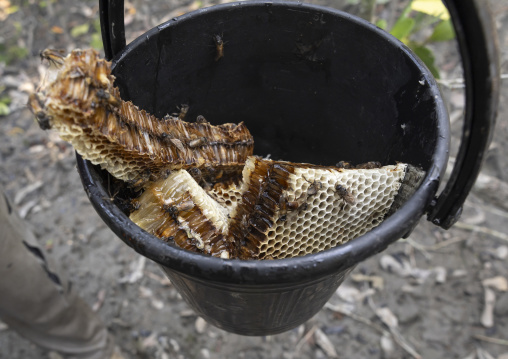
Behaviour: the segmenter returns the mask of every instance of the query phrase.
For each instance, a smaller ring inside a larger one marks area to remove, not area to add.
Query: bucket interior
[[[116,58],[113,72],[123,97],[160,118],[167,114],[178,113],[181,105],[189,105],[186,121],[194,121],[199,114],[213,124],[244,121],[255,138],[255,154],[263,156],[270,154],[272,159],[327,165],[333,165],[342,159],[356,164],[375,160],[385,164],[404,162],[429,170],[438,137],[438,119],[434,85],[422,71],[422,67],[399,42],[384,34],[373,26],[343,14],[282,3],[260,3],[248,5],[240,3],[223,11],[207,9],[172,20],[153,29],[133,42]],[[223,41],[223,56],[218,59],[217,36]]]

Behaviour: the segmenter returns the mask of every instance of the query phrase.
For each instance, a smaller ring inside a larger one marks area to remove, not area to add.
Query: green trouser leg
[[[38,244],[34,236],[10,205],[0,186],[0,319],[16,332],[39,346],[59,352],[72,358],[103,359],[111,355],[113,345],[102,322],[86,303],[77,296],[66,279],[58,273],[50,259]]]

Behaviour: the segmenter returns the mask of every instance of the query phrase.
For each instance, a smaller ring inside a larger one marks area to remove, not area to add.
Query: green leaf
[[[450,19],[445,21],[442,21],[436,25],[432,34],[429,38],[428,41],[433,42],[442,41],[446,41],[451,40],[455,38],[455,34],[453,26]]]
[[[70,33],[72,37],[74,37],[75,38],[85,34],[88,33],[89,29],[89,23],[84,23],[86,24],[78,25],[72,28]]]
[[[7,8],[7,14],[12,14],[17,12],[18,10],[19,12],[19,6],[15,5],[13,5]]]
[[[102,50],[103,46],[101,34],[99,33],[93,33],[91,37],[90,46],[93,48],[97,50]]]
[[[407,37],[411,32],[414,27],[415,23],[414,19],[406,17],[400,17],[394,25],[390,32],[392,35],[401,40]]]
[[[384,30],[386,30],[387,26],[388,25],[386,20],[382,19],[379,20],[374,24],[378,27]]]
[[[431,72],[436,79],[440,78],[439,70],[435,65],[435,58],[433,52],[427,47],[418,43],[410,42],[408,45],[411,49],[424,63]]]
[[[0,102],[0,116],[5,116],[9,115],[10,111],[9,106],[7,104]]]

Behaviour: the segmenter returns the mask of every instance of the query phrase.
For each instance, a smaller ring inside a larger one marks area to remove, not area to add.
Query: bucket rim
[[[434,197],[447,165],[450,133],[447,110],[440,93],[438,85],[429,70],[417,56],[396,38],[367,21],[345,12],[327,7],[299,2],[250,0],[252,1],[228,3],[197,10],[172,19],[151,29],[127,45],[113,60],[113,64],[124,59],[137,44],[145,41],[150,34],[175,25],[213,12],[226,10],[238,6],[247,7],[272,6],[305,8],[330,14],[355,23],[376,33],[382,41],[401,50],[408,59],[417,66],[427,84],[435,102],[437,134],[436,143],[430,166],[419,189],[397,211],[378,226],[365,234],[346,243],[324,251],[297,257],[269,260],[255,260],[223,259],[185,250],[167,243],[143,230],[131,221],[109,198],[105,188],[101,185],[100,168],[83,159],[80,155],[76,153],[78,170],[85,190],[93,206],[104,221],[120,239],[140,254],[167,268],[201,280],[236,284],[265,285],[285,283],[299,283],[319,280],[323,277],[345,270],[370,257],[384,250],[391,244],[411,231],[423,216]]]

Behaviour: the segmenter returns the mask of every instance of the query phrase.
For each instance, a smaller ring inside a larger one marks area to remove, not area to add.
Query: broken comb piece
[[[233,254],[234,247],[227,240],[226,234],[229,227],[228,214],[227,210],[209,196],[185,170],[179,170],[170,174],[167,178],[148,184],[143,194],[135,201],[137,210],[130,214],[130,219],[144,230],[166,241],[173,241],[181,248],[222,258],[230,258]]]
[[[195,167],[205,169],[215,167],[228,175],[241,173],[245,160],[253,151],[253,138],[243,122],[236,124],[229,123],[217,126],[202,121],[190,123],[172,117],[160,120],[135,106],[129,101],[123,101],[118,90],[114,85],[114,78],[111,74],[111,63],[99,57],[97,50],[75,50],[65,57],[55,50],[46,50],[40,55],[53,65],[55,73],[45,81],[38,92],[31,94],[28,104],[43,129],[53,128],[58,131],[62,139],[71,143],[78,153],[95,164],[99,165],[117,178],[132,183],[141,184],[151,179],[156,179],[165,175],[168,170],[185,169]]]

